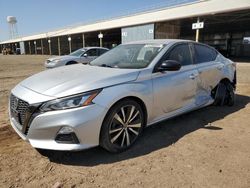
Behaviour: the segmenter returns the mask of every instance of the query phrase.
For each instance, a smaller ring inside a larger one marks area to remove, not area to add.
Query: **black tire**
[[[134,144],[141,134],[143,129],[144,123],[144,114],[142,108],[135,100],[126,99],[119,102],[112,107],[107,114],[102,125],[100,136],[100,144],[102,147],[110,152],[115,153],[122,152],[126,150]]]
[[[234,89],[231,83],[229,82],[223,82],[219,83],[216,89],[215,95],[214,97],[215,101],[214,99],[214,105],[219,106],[227,105],[229,106],[233,106],[234,104]]]
[[[66,65],[70,65],[77,64],[77,62],[73,61],[69,61],[71,62],[67,62]]]
[[[226,85],[227,89],[226,104],[229,106],[233,106],[234,105],[235,97],[234,88],[232,84],[230,83],[229,83]]]
[[[219,83],[217,87],[216,86],[216,90],[214,98],[215,99],[214,101],[214,105],[217,106],[223,106],[224,104],[225,97],[226,93],[226,87],[224,83]]]

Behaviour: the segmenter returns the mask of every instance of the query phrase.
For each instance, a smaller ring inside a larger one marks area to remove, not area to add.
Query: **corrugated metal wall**
[[[148,25],[143,25],[131,27],[122,28],[122,43],[125,43],[135,41],[151,39],[154,39],[154,24],[146,24]]]
[[[155,23],[155,39],[176,39],[180,38],[180,21],[176,20],[175,21],[171,21]]]

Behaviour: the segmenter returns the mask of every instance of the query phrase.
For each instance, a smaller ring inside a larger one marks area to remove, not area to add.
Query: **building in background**
[[[250,37],[250,0],[227,0],[226,3],[222,0],[204,0],[184,1],[181,4],[169,6],[125,16],[84,25],[81,25],[39,34],[4,41],[0,43],[0,48],[8,47],[12,49],[14,45],[20,48],[20,44],[24,46],[24,50],[25,54],[40,54],[63,55],[82,47],[87,46],[102,46],[111,48],[119,44],[137,40],[175,38],[197,40],[215,47],[219,51],[226,56],[241,57],[250,57],[250,44],[246,42],[246,38]],[[196,23],[195,28],[192,24]]]

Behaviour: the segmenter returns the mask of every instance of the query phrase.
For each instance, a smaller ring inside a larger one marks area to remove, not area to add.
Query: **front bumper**
[[[92,105],[73,109],[53,111],[42,113],[34,113],[31,117],[29,122],[28,129],[25,134],[22,130],[22,125],[16,121],[14,117],[12,117],[10,111],[10,121],[12,126],[21,138],[29,142],[33,147],[37,148],[55,150],[80,150],[90,148],[99,145],[99,136],[102,122],[106,113],[107,113],[107,109],[103,107],[96,104]],[[64,143],[60,143],[55,140],[57,134],[62,127],[70,127],[74,132],[80,143],[74,144]]]

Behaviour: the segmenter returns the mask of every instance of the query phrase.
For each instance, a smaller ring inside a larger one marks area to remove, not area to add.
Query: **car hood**
[[[26,79],[20,83],[20,85],[41,94],[49,96],[58,97],[62,97],[92,90],[106,87],[135,80],[136,80],[140,71],[136,69],[120,69],[94,66],[78,64],[64,67],[60,67],[56,69],[47,70],[34,75]]]

